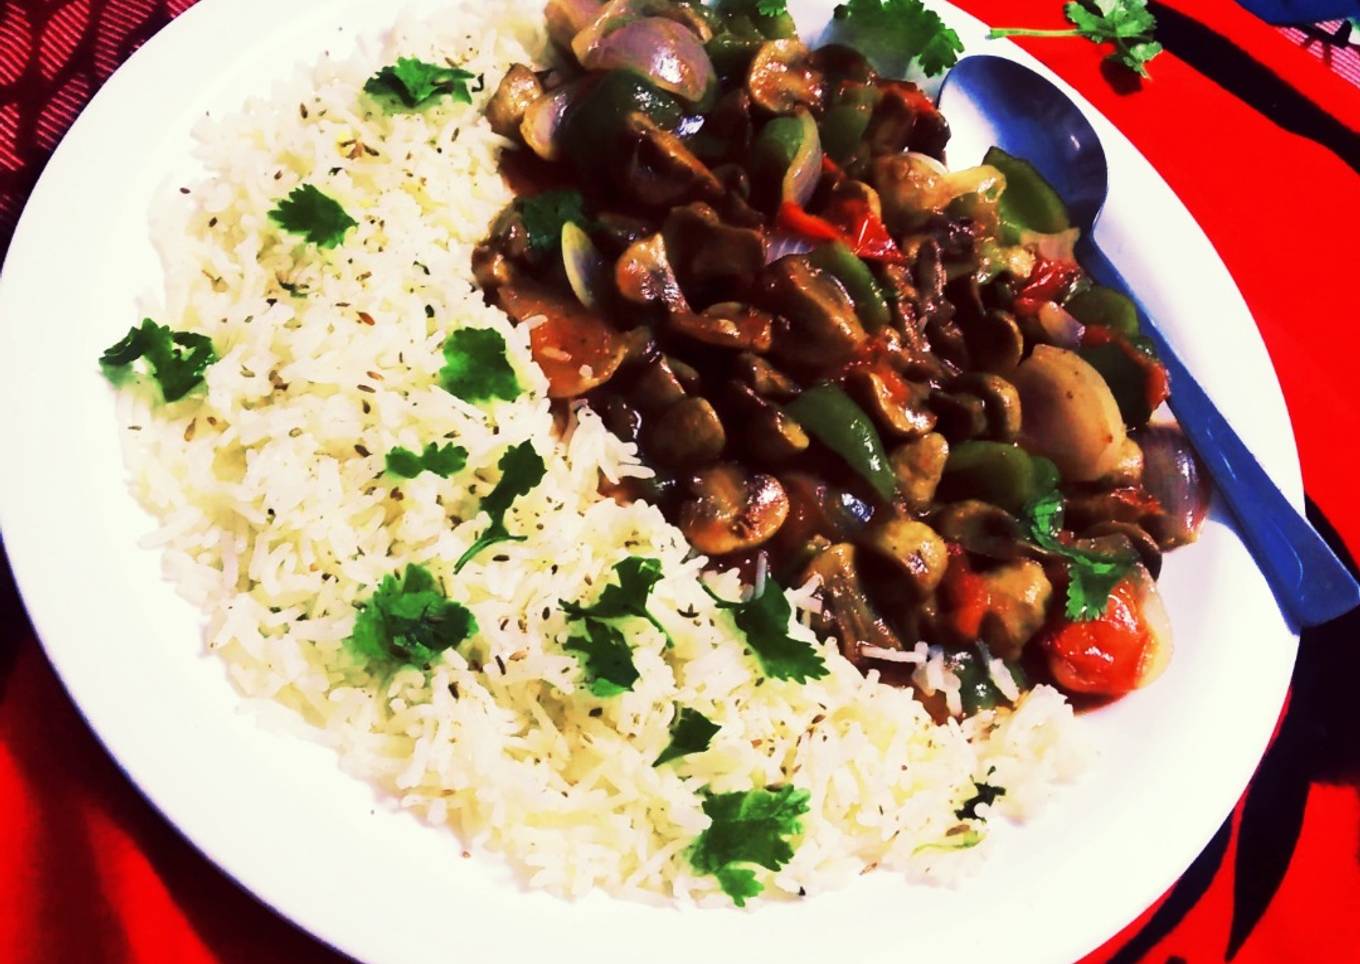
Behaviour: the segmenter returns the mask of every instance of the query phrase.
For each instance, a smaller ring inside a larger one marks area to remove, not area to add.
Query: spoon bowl
[[[1098,135],[1076,104],[1053,83],[1019,62],[998,56],[976,55],[961,60],[946,77],[939,100],[942,112],[972,134],[969,142],[951,146],[951,154],[977,161],[991,145],[1031,162],[1065,202],[1072,225],[1081,231],[1075,254],[1093,280],[1128,296],[1138,307],[1141,331],[1152,340],[1172,382],[1171,407],[1235,518],[1240,534],[1271,586],[1282,609],[1296,629],[1327,622],[1360,605],[1360,586],[1324,541],[1280,491],[1182,361],[1116,267],[1096,244],[1094,228],[1109,192],[1108,163]]]

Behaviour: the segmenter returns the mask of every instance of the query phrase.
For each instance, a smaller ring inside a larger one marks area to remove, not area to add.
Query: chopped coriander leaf
[[[309,183],[297,187],[269,213],[269,218],[280,227],[289,232],[303,236],[306,241],[326,249],[334,248],[340,244],[348,230],[357,226],[357,222],[348,215],[339,203]]]
[[[418,110],[442,96],[450,96],[456,101],[468,104],[472,102],[471,93],[482,90],[483,82],[478,76],[460,68],[433,64],[414,58],[402,57],[394,64],[383,68],[365,83],[364,90],[381,101],[389,112],[396,109]],[[476,87],[468,86],[471,80],[479,81]]]
[[[1116,49],[1106,58],[1144,77],[1148,76],[1147,63],[1161,53],[1164,48],[1152,37],[1157,25],[1155,17],[1147,8],[1147,0],[1092,0],[1093,8],[1080,2],[1068,2],[1063,12],[1075,28],[1067,29],[993,28],[989,33],[990,38],[1015,36],[1060,38],[1065,37],[1080,37],[1096,43],[1111,42]]]
[[[1028,504],[1024,512],[1024,521],[1030,537],[1037,545],[1062,558],[1067,564],[1069,579],[1067,590],[1065,614],[1069,620],[1082,621],[1096,619],[1103,615],[1113,588],[1130,573],[1132,559],[1100,554],[1066,544],[1058,538],[1063,518],[1063,500],[1061,494],[1054,490]]]
[[[759,14],[766,17],[779,17],[787,14],[787,0],[757,0],[756,5],[756,9]]]
[[[567,223],[574,223],[585,229],[591,223],[584,213],[584,199],[581,193],[575,190],[552,190],[535,195],[516,199],[515,206],[526,231],[528,245],[532,254],[539,257],[551,255],[560,247],[563,226]]]
[[[954,65],[964,46],[956,32],[947,26],[937,13],[925,6],[922,0],[849,0],[835,8],[833,28],[837,38],[857,48],[882,69],[904,70],[914,61],[927,76],[934,76]]]
[[[665,627],[646,609],[647,599],[655,584],[662,578],[661,563],[658,559],[630,556],[615,565],[614,570],[619,583],[606,586],[597,601],[589,606],[565,602],[561,603],[564,611],[573,618],[595,617],[601,620],[631,616],[646,619],[671,642]]]
[[[402,447],[396,447],[386,454],[386,469],[389,473],[405,478],[415,478],[425,470],[445,478],[463,469],[466,463],[468,453],[463,447],[447,444],[441,447],[434,443],[428,443],[423,452],[418,454]]]
[[[913,855],[935,851],[948,851],[968,849],[977,845],[984,839],[982,833],[977,830],[969,829],[956,833],[948,834],[941,841],[921,844],[914,848]]]
[[[653,767],[658,766],[677,758],[707,750],[713,736],[717,734],[721,728],[696,710],[687,707],[679,708],[677,715],[670,728],[670,743],[654,762]]]
[[[481,503],[481,509],[487,513],[491,522],[480,538],[460,557],[455,566],[455,573],[460,572],[471,559],[489,546],[506,541],[524,541],[526,537],[509,535],[504,523],[504,516],[515,500],[529,492],[541,482],[546,473],[546,466],[529,441],[508,448],[498,463],[503,477]]]
[[[409,564],[402,579],[390,574],[385,577],[372,597],[359,605],[353,633],[347,641],[352,653],[371,664],[429,666],[443,651],[457,646],[477,632],[476,618],[465,606],[447,599],[428,570],[418,565]]]
[[[823,659],[810,642],[793,638],[788,632],[792,609],[782,589],[774,579],[768,578],[760,594],[744,602],[727,602],[710,592],[720,607],[732,611],[736,625],[744,634],[749,647],[755,655],[767,676],[804,682],[826,676],[828,672]]]
[[[441,384],[447,392],[465,400],[475,402],[496,398],[511,401],[519,396],[520,388],[517,378],[508,358],[506,341],[498,331],[482,328],[464,328],[451,333],[443,347],[445,363],[440,372]]]
[[[131,372],[133,363],[144,358],[150,374],[160,386],[164,402],[175,402],[203,382],[205,370],[218,359],[211,341],[206,335],[184,332],[176,332],[147,318],[138,326],[132,327],[122,339],[104,352],[99,361],[106,376],[117,385]]]
[[[591,692],[598,697],[607,698],[631,690],[640,675],[632,659],[632,651],[621,632],[609,624],[595,619],[585,619],[586,637],[571,636],[564,645],[567,650],[577,654],[581,659],[588,678]]]
[[[794,849],[787,839],[802,832],[801,816],[808,812],[809,792],[789,785],[773,790],[760,789],[719,794],[706,793],[702,808],[712,821],[696,840],[689,853],[690,862],[698,873],[715,875],[723,889],[739,907],[763,890],[751,870],[736,865],[755,864],[776,872],[793,858]]]
[[[992,785],[985,782],[977,782],[974,787],[975,792],[954,814],[959,819],[979,819],[976,808],[981,805],[992,805],[998,797],[1003,796],[1006,792],[1003,787]]]

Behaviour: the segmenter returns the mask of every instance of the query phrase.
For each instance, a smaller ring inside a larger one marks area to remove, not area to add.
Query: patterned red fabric
[[[1225,0],[1153,0],[1169,52],[1153,63],[1153,79],[1139,84],[1101,64],[1101,51],[1081,41],[1028,41],[1025,45],[1084,93],[1140,147],[1201,222],[1241,287],[1276,363],[1296,427],[1309,495],[1352,550],[1360,549],[1360,510],[1354,502],[1354,441],[1360,434],[1352,361],[1360,352],[1354,291],[1355,212],[1360,209],[1360,94],[1311,54]],[[0,961],[323,961],[336,956],[249,897],[184,842],[139,796],[86,728],[45,661],[7,573],[0,569],[0,808]],[[1360,669],[1360,617],[1352,616],[1305,637],[1290,708],[1251,789],[1219,835],[1173,891],[1093,956],[1092,961],[1272,961],[1354,959],[1360,940],[1360,750],[1351,681]],[[0,252],[48,155],[88,98],[129,55],[194,0],[0,0]],[[960,0],[961,5],[989,22],[1058,26],[1063,21],[1057,0],[1037,11],[1009,0]]]

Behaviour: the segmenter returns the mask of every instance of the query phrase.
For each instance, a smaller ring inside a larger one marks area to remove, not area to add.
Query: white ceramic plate
[[[377,34],[394,16],[383,0],[204,0],[151,41],[110,80],[62,143],[24,213],[0,285],[0,345],[8,362],[0,394],[7,425],[0,493],[5,543],[30,614],[68,690],[104,743],[143,792],[198,848],[259,897],[320,938],[361,959],[553,960],[590,962],[736,960],[853,961],[953,955],[965,960],[1073,960],[1112,935],[1151,902],[1188,866],[1236,802],[1267,742],[1285,693],[1297,644],[1233,529],[1214,517],[1196,546],[1169,555],[1162,583],[1179,639],[1174,661],[1158,684],[1086,717],[1102,755],[1090,773],[1029,826],[1001,834],[992,864],[957,890],[910,887],[889,874],[870,874],[838,894],[744,911],[655,909],[597,896],[575,903],[517,889],[492,861],[463,859],[455,837],[387,809],[365,785],[342,775],[329,751],[265,728],[244,712],[218,661],[202,653],[199,615],[160,578],[158,556],[135,546],[152,525],[125,490],[111,394],[95,358],[136,320],[135,297],[160,282],[147,231],[148,203],[165,176],[188,167],[189,127],[204,110],[227,111],[299,62],[352,44],[355,33]],[[1100,133],[1110,160],[1112,192],[1099,232],[1102,243],[1278,483],[1300,505],[1302,488],[1292,434],[1272,367],[1241,297],[1207,239],[1156,172],[1114,128],[1071,90]],[[1008,42],[986,42],[979,22],[950,13],[969,50],[1006,54],[1048,72]],[[986,144],[969,144],[967,125],[957,123],[952,163],[974,162]],[[825,22],[832,3],[813,0],[796,9],[805,28]],[[66,765],[60,747],[52,747],[52,766]]]

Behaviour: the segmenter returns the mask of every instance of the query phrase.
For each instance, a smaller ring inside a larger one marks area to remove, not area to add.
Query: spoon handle
[[[1322,538],[1284,496],[1172,348],[1116,268],[1094,242],[1083,239],[1078,258],[1095,280],[1132,298],[1143,318],[1143,330],[1153,341],[1173,387],[1170,402],[1177,419],[1237,520],[1239,532],[1295,629],[1318,625],[1340,616],[1360,604],[1360,586]]]

